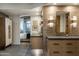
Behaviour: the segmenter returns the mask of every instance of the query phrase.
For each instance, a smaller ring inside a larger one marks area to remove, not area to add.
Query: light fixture
[[[50,27],[53,27],[54,25],[54,23],[48,23],[49,28]]]
[[[78,27],[77,26],[77,16],[73,16],[71,20],[72,21],[71,26],[74,28]]]
[[[71,20],[76,21],[77,20],[77,16],[73,16]]]
[[[51,29],[54,25],[54,18],[51,14],[49,17],[48,15],[48,25]]]
[[[53,16],[49,16],[48,19],[49,20],[54,20],[54,17]]]
[[[73,23],[70,25],[74,28],[78,27],[77,26],[77,23]]]

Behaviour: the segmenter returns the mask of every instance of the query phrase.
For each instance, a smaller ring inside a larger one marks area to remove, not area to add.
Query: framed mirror
[[[67,12],[61,11],[57,11],[56,14],[56,34],[59,35],[64,35],[68,34],[69,30],[68,31],[69,27],[69,25],[68,27],[69,23],[69,19],[68,16],[69,18],[69,13]]]

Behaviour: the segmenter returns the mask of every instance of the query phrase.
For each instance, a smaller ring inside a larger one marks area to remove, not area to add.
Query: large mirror
[[[56,34],[59,35],[66,35],[68,32],[68,27],[69,19],[68,21],[69,13],[67,12],[61,11],[57,11],[56,14]]]

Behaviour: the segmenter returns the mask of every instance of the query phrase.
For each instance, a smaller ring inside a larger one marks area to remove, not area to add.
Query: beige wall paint
[[[5,27],[6,39],[6,46],[9,46],[7,45],[12,44],[12,25],[11,21],[13,20],[9,20],[11,19],[6,17],[5,20]],[[10,35],[10,39],[9,36],[8,30],[9,31],[8,27],[10,24],[10,32],[11,30]]]

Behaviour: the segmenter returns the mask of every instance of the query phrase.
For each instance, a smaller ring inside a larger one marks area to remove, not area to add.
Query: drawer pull
[[[66,45],[72,45],[72,43],[66,43]]]
[[[59,43],[53,43],[53,45],[59,45]]]
[[[53,53],[58,54],[59,54],[59,51],[53,51]]]
[[[71,51],[66,51],[66,53],[74,53]]]

